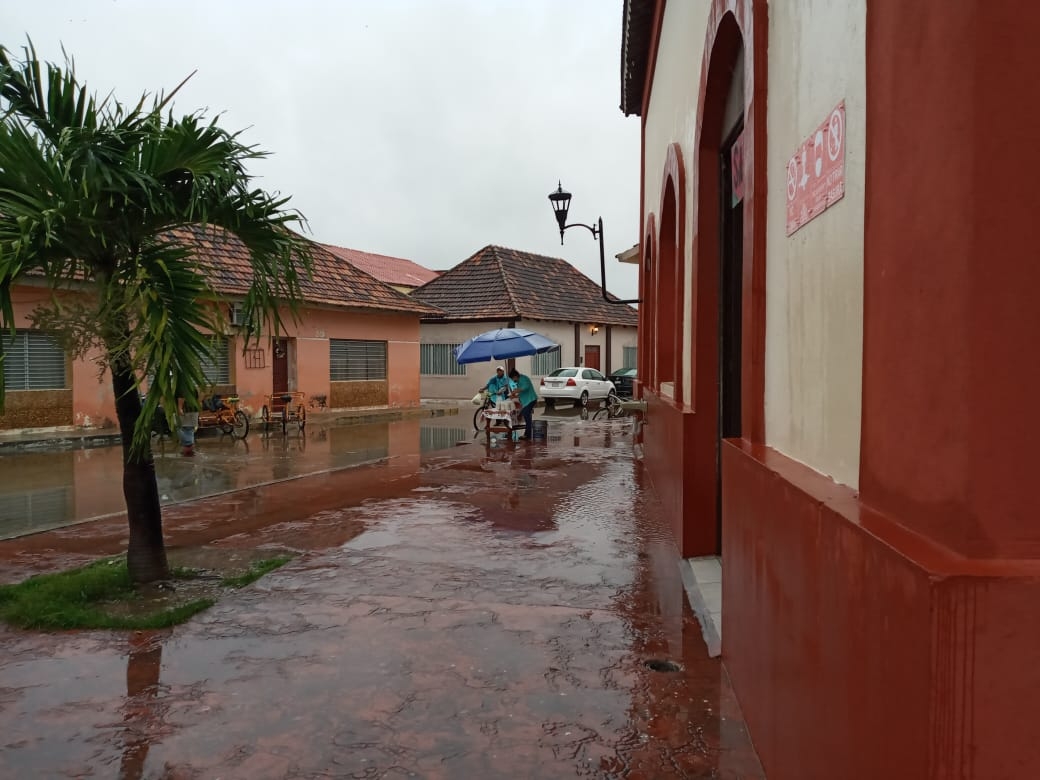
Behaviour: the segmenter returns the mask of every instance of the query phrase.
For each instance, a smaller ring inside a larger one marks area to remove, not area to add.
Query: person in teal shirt
[[[519,400],[521,411],[525,424],[525,430],[524,439],[531,440],[533,431],[533,411],[538,399],[532,380],[528,376],[520,374],[515,368],[510,373],[510,377],[516,387],[511,395]]]
[[[496,373],[487,383],[484,388],[494,400],[498,401],[503,400],[511,394],[514,388],[513,382],[507,377],[503,366],[496,367]]]

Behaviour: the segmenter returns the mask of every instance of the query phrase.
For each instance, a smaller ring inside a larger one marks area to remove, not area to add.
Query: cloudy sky
[[[0,12],[1,44],[16,51],[30,35],[43,58],[60,61],[62,45],[75,58],[77,74],[92,91],[132,101],[145,91],[170,90],[192,71],[198,71],[176,98],[175,111],[220,113],[226,129],[246,129],[245,138],[272,153],[252,169],[264,188],[287,194],[308,219],[312,237],[324,242],[411,259],[432,269],[448,269],[489,243],[565,258],[598,282],[600,249],[586,230],[569,230],[562,248],[547,196],[560,179],[573,196],[570,220],[591,223],[600,215],[605,223],[608,289],[624,298],[637,295],[636,271],[612,257],[638,241],[639,120],[619,112],[621,0],[344,0],[273,2],[263,0],[40,0],[5,4]]]

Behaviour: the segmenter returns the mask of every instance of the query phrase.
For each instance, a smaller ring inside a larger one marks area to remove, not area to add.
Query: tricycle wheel
[[[248,434],[249,428],[249,421],[247,415],[240,410],[235,412],[234,417],[234,425],[231,433],[234,438],[245,439]]]

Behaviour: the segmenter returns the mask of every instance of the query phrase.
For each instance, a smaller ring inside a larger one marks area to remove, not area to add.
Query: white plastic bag
[[[484,395],[483,391],[479,391],[471,400],[474,405],[479,406],[483,405],[484,401]]]

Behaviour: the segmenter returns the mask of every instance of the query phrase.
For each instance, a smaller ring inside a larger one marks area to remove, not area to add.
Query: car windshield
[[[614,372],[613,376],[624,377],[635,376],[637,369],[635,368],[625,368]]]
[[[577,368],[562,368],[554,371],[548,376],[553,377],[571,377],[576,376],[577,372]]]

